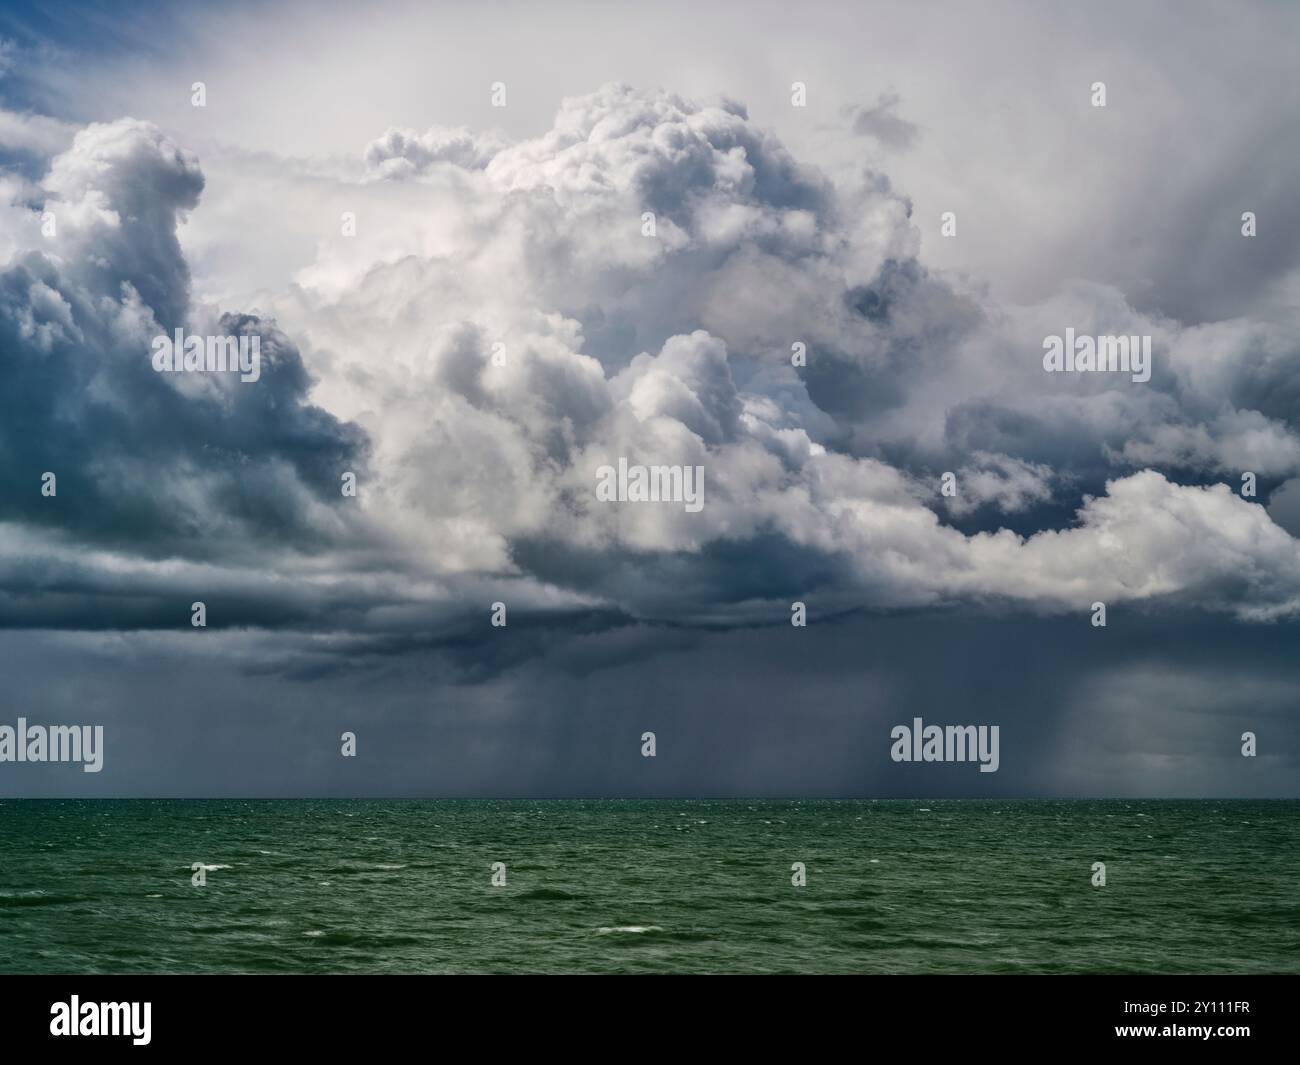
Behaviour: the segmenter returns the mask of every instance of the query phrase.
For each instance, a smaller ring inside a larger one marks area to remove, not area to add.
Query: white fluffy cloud
[[[367,146],[364,155],[366,166],[378,179],[406,179],[421,176],[440,163],[470,169],[482,169],[507,144],[499,134],[476,134],[464,127],[452,128],[434,127],[421,134],[414,131],[392,128]]]
[[[879,185],[836,192],[750,123],[739,106],[700,107],[675,96],[614,86],[564,104],[550,133],[495,151],[478,178],[444,187],[447,196],[415,228],[451,215],[476,219],[447,240],[445,256],[353,265],[357,280],[338,296],[313,303],[309,283],[294,316],[334,370],[316,392],[336,414],[361,420],[377,443],[375,507],[451,565],[509,565],[513,541],[541,537],[604,552],[686,552],[772,533],[839,560],[851,595],[894,606],[967,596],[1012,598],[1055,608],[1085,608],[1090,601],[1182,597],[1253,614],[1293,609],[1297,575],[1294,548],[1262,509],[1211,487],[1179,486],[1152,472],[1123,477],[1083,505],[1077,527],[1023,538],[1005,531],[964,536],[935,515],[935,485],[878,459],[826,450],[837,437],[873,433],[925,455],[943,451],[948,421],[983,400],[1065,431],[1103,463],[1226,469],[1249,458],[1260,473],[1285,472],[1295,460],[1291,430],[1251,410],[1195,421],[1207,395],[1220,388],[1190,353],[1206,342],[1199,332],[1138,314],[1113,289],[1079,284],[1037,307],[997,311],[928,278],[914,263],[915,238],[901,201]],[[1036,432],[965,451],[955,516],[984,506],[1013,513],[1051,500],[1054,474]],[[1152,388],[1096,378],[1054,379],[1040,372],[1041,338],[1069,326],[1080,332],[1149,332],[1164,363]],[[703,465],[707,504],[698,516],[670,507],[611,506],[594,501],[595,470],[621,456],[646,463]],[[790,341],[803,338],[812,358],[839,362],[845,391],[862,390],[828,419],[788,360]],[[1162,545],[1187,541],[1177,566],[1161,560]],[[641,235],[643,210],[656,212],[657,237]],[[506,366],[494,367],[488,357],[494,342],[505,344]],[[1214,351],[1240,343],[1240,329],[1227,328]],[[957,444],[977,444],[985,424],[977,420]],[[1196,446],[1171,454],[1174,437],[1191,432]]]
[[[320,409],[300,412],[302,434],[271,433],[283,411],[265,408],[260,462],[318,432],[319,484],[337,479],[343,446],[333,418],[364,430],[368,451],[352,516],[300,494],[327,558],[343,568],[363,557],[376,574],[367,618],[408,618],[389,598],[398,584],[443,602],[449,582],[507,579],[535,602],[594,603],[636,614],[667,613],[655,568],[668,559],[678,568],[682,616],[704,609],[711,619],[760,617],[783,587],[777,579],[751,581],[743,596],[710,571],[712,553],[772,536],[824,559],[837,578],[831,595],[847,605],[902,606],[976,598],[1082,612],[1092,601],[1181,601],[1263,618],[1300,610],[1300,547],[1264,510],[1218,484],[1178,484],[1152,467],[1289,476],[1300,468],[1293,414],[1269,403],[1296,375],[1295,347],[1280,328],[1234,322],[1191,328],[1135,311],[1115,289],[1080,283],[1033,307],[998,307],[984,294],[925,270],[906,201],[877,176],[844,188],[802,164],[733,102],[701,106],[672,94],[614,85],[564,102],[549,132],[513,143],[464,130],[388,131],[366,149],[364,171],[304,182],[358,206],[358,236],[322,234],[313,260],[265,304],[314,376],[292,378]],[[42,188],[69,220],[58,260],[73,286],[34,279],[8,308],[15,332],[35,351],[55,332],[74,343],[76,297],[126,305],[134,292],[150,325],[204,319],[213,309],[191,304],[176,229],[204,186],[197,160],[149,125],[127,120],[84,130],[52,164]],[[1152,383],[1042,373],[1041,339],[1064,329],[1153,335],[1157,361]],[[705,508],[597,502],[597,469],[622,457],[634,463],[703,466]],[[1111,479],[1079,505],[1076,524],[1022,534],[994,527],[971,534],[945,524],[941,515],[1024,514],[1065,501],[1057,491],[1079,472]],[[938,470],[956,469],[961,494],[947,506],[938,494]],[[790,365],[792,343],[807,345],[808,367]],[[294,487],[314,460],[298,455]]]

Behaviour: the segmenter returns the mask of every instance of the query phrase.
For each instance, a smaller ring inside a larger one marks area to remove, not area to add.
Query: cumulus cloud
[[[103,594],[103,572],[149,569],[152,589],[188,596],[195,582],[229,590],[230,614],[249,623],[348,630],[372,640],[442,625],[501,588],[533,610],[598,611],[603,617],[730,625],[780,618],[797,576],[838,610],[1007,601],[1035,610],[1086,610],[1092,601],[1192,604],[1257,619],[1288,615],[1300,606],[1298,543],[1260,507],[1205,479],[1249,462],[1261,475],[1290,476],[1300,455],[1285,394],[1295,376],[1295,346],[1282,328],[1240,321],[1193,327],[1134,309],[1116,289],[1080,282],[1033,306],[1000,306],[979,289],[925,268],[906,199],[877,174],[844,188],[802,163],[733,101],[699,104],[671,93],[612,85],[565,101],[547,133],[511,143],[465,130],[388,131],[365,150],[366,173],[341,185],[357,191],[417,182],[422,195],[373,237],[324,239],[314,261],[255,315],[196,302],[176,232],[204,190],[199,161],[150,125],[130,120],[85,128],[52,163],[39,188],[61,219],[58,240],[17,254],[0,277],[0,317],[8,380],[0,465],[33,493],[9,512],[11,541],[39,558],[24,527],[44,524],[109,553],[48,564],[87,599]],[[267,367],[256,385],[175,382],[149,369],[148,338],[178,325],[225,334],[258,331]],[[1155,367],[1148,385],[1113,375],[1045,375],[1042,338],[1064,331],[1152,335]],[[597,470],[616,461],[704,468],[704,509],[597,501]],[[68,470],[57,506],[36,492],[41,469]],[[283,579],[260,587],[248,575],[258,554],[278,565]],[[957,471],[958,497],[939,497],[939,470]],[[359,497],[339,498],[342,471],[359,472]],[[205,574],[167,568],[176,557],[217,567]],[[133,624],[162,616],[150,605]]]
[[[76,127],[48,116],[16,112],[0,107],[0,148],[24,151],[47,157],[65,149],[76,132]],[[3,67],[3,52],[0,51],[0,67]],[[4,46],[0,41],[0,49]]]
[[[382,179],[406,179],[418,177],[437,164],[447,164],[468,169],[483,169],[507,143],[499,133],[477,134],[464,127],[451,128],[434,127],[421,134],[408,130],[390,129],[367,146],[364,155],[366,165],[375,177]]]
[[[44,239],[35,223],[30,230],[38,246],[18,253],[0,272],[0,362],[6,387],[0,397],[0,474],[10,486],[3,521],[55,529],[89,546],[105,544],[153,559],[177,556],[219,558],[280,551],[286,539],[307,550],[341,532],[342,519],[332,516],[329,497],[341,470],[364,459],[362,435],[305,401],[310,381],[296,346],[269,321],[192,302],[189,271],[177,238],[177,226],[198,201],[204,182],[196,159],[150,125],[130,119],[80,130],[68,150],[54,158],[41,185],[42,207],[56,218],[55,234]],[[258,388],[212,377],[199,380],[152,371],[151,340],[176,328],[203,335],[236,336],[255,332],[261,337],[262,373]],[[43,496],[40,482],[45,472],[55,474],[56,495]]]
[[[1004,455],[976,452],[971,456],[972,462],[955,473],[955,483],[961,491],[945,500],[949,510],[957,516],[968,514],[986,505],[993,505],[1002,512],[1013,513],[1050,499],[1053,473],[1046,465],[1030,463]]]

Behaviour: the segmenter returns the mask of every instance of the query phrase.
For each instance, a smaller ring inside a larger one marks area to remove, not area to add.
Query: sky
[[[104,767],[0,762],[0,796],[1297,796],[1300,605],[1300,76],[1300,9],[1287,4],[797,4],[83,3],[0,6],[0,670],[0,722],[104,725]],[[923,723],[998,727],[1000,765],[895,761],[891,731]],[[156,372],[153,344],[176,334],[259,339],[259,375]],[[703,470],[701,506],[602,498],[600,471],[620,463]],[[1150,376],[1115,372],[1046,372],[1047,337],[1144,337]]]

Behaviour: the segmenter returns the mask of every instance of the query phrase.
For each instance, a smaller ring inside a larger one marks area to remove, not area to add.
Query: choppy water
[[[0,801],[0,972],[1300,972],[1300,801],[1047,801]],[[806,863],[808,886],[791,886],[791,863]],[[209,865],[206,887],[191,886],[193,862]],[[506,862],[506,887],[491,886],[491,863]],[[1107,886],[1090,885],[1095,861],[1106,862]]]

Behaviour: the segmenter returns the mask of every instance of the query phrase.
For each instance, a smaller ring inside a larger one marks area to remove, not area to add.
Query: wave
[[[584,896],[554,888],[541,888],[528,891],[515,896],[516,900],[527,901],[577,900]]]
[[[67,895],[51,895],[39,890],[28,892],[0,892],[0,908],[11,908],[54,906],[81,902],[87,900],[82,897]]]

